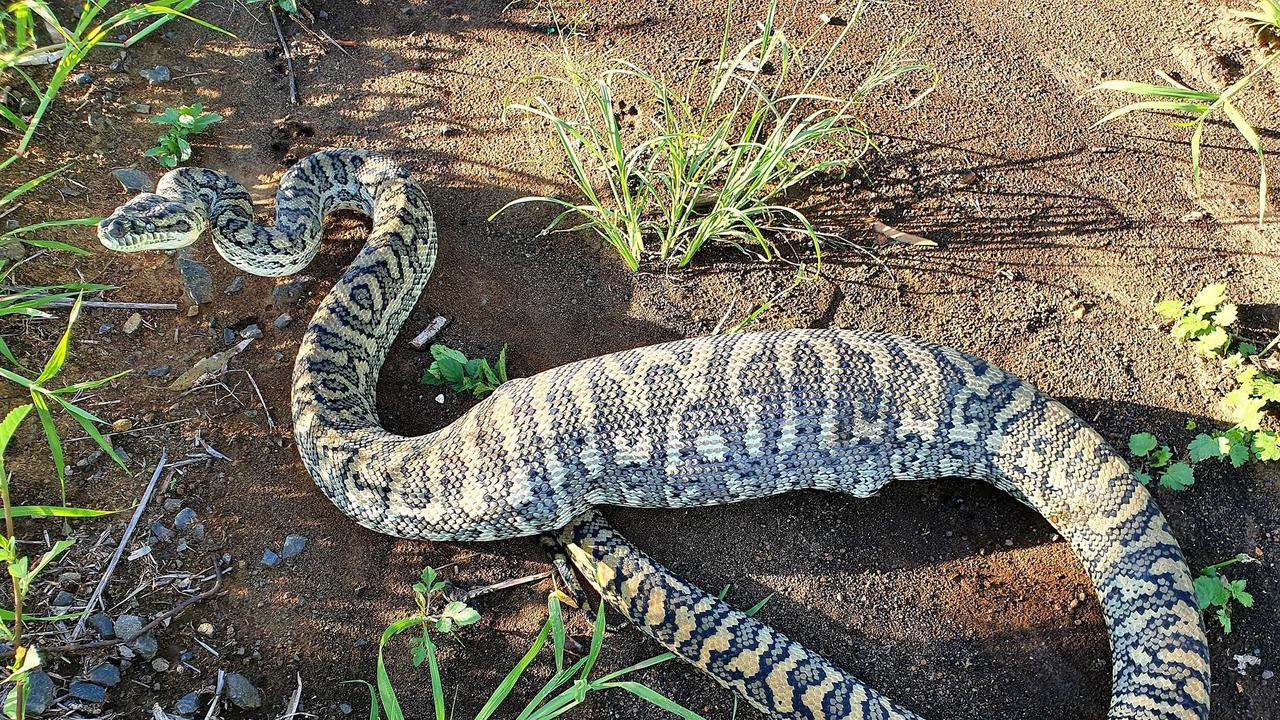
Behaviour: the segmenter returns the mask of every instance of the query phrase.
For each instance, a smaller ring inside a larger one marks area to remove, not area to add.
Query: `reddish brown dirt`
[[[1150,305],[1224,277],[1256,326],[1276,327],[1280,231],[1251,221],[1255,166],[1229,128],[1211,128],[1203,198],[1190,193],[1184,134],[1154,118],[1128,120],[1105,132],[1087,129],[1113,99],[1077,97],[1104,77],[1147,79],[1156,67],[1201,84],[1229,79],[1254,60],[1249,34],[1210,3],[967,2],[875,5],[827,76],[831,92],[849,91],[886,38],[913,31],[941,81],[918,109],[901,108],[924,84],[902,86],[867,108],[867,121],[886,142],[863,185],[825,188],[816,211],[823,224],[863,238],[866,214],[941,242],[938,249],[882,249],[875,263],[853,249],[828,253],[822,277],[790,294],[756,326],[885,329],[940,342],[989,358],[1063,400],[1116,443],[1143,429],[1185,446],[1187,421],[1223,425],[1218,372],[1166,337]],[[794,269],[716,251],[685,272],[626,272],[611,253],[586,236],[539,236],[547,214],[529,209],[486,223],[490,212],[520,194],[563,191],[542,134],[500,120],[501,106],[517,79],[546,68],[549,14],[500,1],[328,2],[317,27],[354,46],[341,52],[288,24],[303,104],[290,107],[275,35],[257,6],[206,3],[199,14],[237,33],[236,41],[188,25],[129,51],[117,73],[106,50],[87,66],[93,85],[69,87],[48,120],[27,173],[75,159],[67,178],[84,186],[75,198],[48,191],[27,211],[43,217],[106,213],[125,198],[109,173],[116,166],[157,167],[140,156],[156,131],[131,106],[202,102],[228,118],[199,140],[196,162],[241,176],[265,202],[288,162],[323,146],[350,145],[392,152],[428,186],[442,237],[438,269],[381,377],[378,403],[390,428],[411,434],[441,427],[468,404],[416,383],[429,359],[404,341],[438,313],[454,319],[440,340],[471,353],[492,355],[505,342],[518,376],[609,351],[710,332],[735,299],[734,320],[790,283]],[[131,456],[129,475],[100,463],[71,477],[71,500],[89,506],[132,507],[162,448],[181,456],[197,431],[232,462],[184,468],[168,493],[199,511],[210,538],[178,559],[170,546],[120,568],[108,594],[114,602],[173,567],[207,567],[204,552],[227,552],[235,561],[224,593],[159,632],[163,657],[193,649],[196,674],[131,669],[108,708],[134,718],[210,682],[218,668],[243,672],[261,687],[272,717],[282,709],[300,672],[304,711],[336,718],[340,702],[365,712],[366,690],[340,681],[372,677],[377,636],[387,623],[413,608],[409,585],[423,565],[443,566],[458,585],[477,586],[543,570],[546,563],[532,539],[471,545],[394,540],[357,528],[316,490],[295,455],[288,420],[289,373],[305,318],[363,240],[361,223],[343,219],[308,274],[316,278],[283,331],[271,326],[273,280],[250,277],[236,296],[221,291],[237,274],[205,243],[192,252],[214,272],[215,300],[194,313],[149,312],[137,336],[120,334],[127,311],[86,311],[66,376],[77,379],[126,368],[136,372],[97,393],[92,404],[109,420],[177,424],[116,437]],[[870,501],[810,493],[699,511],[608,511],[626,534],[678,572],[745,605],[773,593],[762,617],[927,717],[1073,719],[1104,716],[1110,680],[1106,633],[1085,575],[1045,522],[985,485],[955,481],[897,484]],[[1240,571],[1259,600],[1228,637],[1212,627],[1214,718],[1269,718],[1280,714],[1280,679],[1261,680],[1261,669],[1280,670],[1280,572],[1280,472],[1255,465],[1238,471],[1205,469],[1189,492],[1157,494],[1194,567],[1245,551],[1264,559]],[[604,1],[573,8],[583,49],[680,73],[686,56],[713,54],[721,20],[720,4]],[[543,616],[544,585],[510,590],[479,603],[485,619],[444,652],[445,681],[461,719],[474,710],[532,639]],[[95,253],[84,259],[50,258],[28,268],[116,284],[113,300],[184,301],[171,257],[107,255],[84,232],[73,239]],[[230,367],[252,372],[276,424],[270,428],[244,373],[226,376],[235,397],[216,387],[178,398],[144,370],[164,363],[179,371],[221,348],[220,328],[257,322],[267,333]],[[642,676],[651,686],[712,717],[729,717],[731,696],[689,668],[672,663]],[[50,498],[43,448],[32,426],[9,454],[24,495]],[[425,675],[408,667],[397,647],[393,667],[410,717],[429,713]],[[627,628],[611,636],[601,665],[610,669],[647,657],[656,647]],[[592,700],[577,717],[643,718],[654,712],[616,693]],[[292,531],[312,538],[302,556],[268,570],[257,559]],[[56,329],[38,322],[5,333],[29,358],[45,352]],[[797,36],[816,30],[828,4],[803,1],[785,11]],[[137,72],[159,62],[181,79],[150,87]],[[191,640],[201,621],[214,623],[216,658]],[[142,614],[166,610],[174,594],[141,594]],[[1248,653],[1263,663],[1237,675],[1232,656]],[[89,111],[113,120],[101,133],[85,125]],[[123,519],[90,526],[118,538]],[[1244,108],[1263,119],[1276,97]],[[75,674],[77,662],[54,660],[54,673]],[[1207,222],[1178,221],[1196,208],[1211,213]],[[90,450],[82,441],[68,451],[73,461]]]

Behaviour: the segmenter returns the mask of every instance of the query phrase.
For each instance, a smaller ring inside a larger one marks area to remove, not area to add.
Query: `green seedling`
[[[162,166],[172,168],[189,159],[193,152],[188,138],[203,132],[211,125],[222,120],[221,114],[204,112],[202,103],[197,102],[187,106],[166,108],[165,112],[151,117],[150,122],[169,126],[166,132],[158,137],[155,146],[145,151],[144,156],[155,158]]]
[[[506,345],[501,350],[495,363],[492,367],[488,360],[483,358],[469,359],[461,352],[441,344],[432,344],[430,351],[434,360],[425,372],[420,381],[428,385],[443,385],[457,393],[471,393],[478,398],[483,398],[508,380],[506,361]]]
[[[1133,456],[1141,460],[1141,468],[1133,473],[1141,484],[1148,485],[1157,477],[1159,486],[1172,490],[1181,491],[1194,484],[1194,471],[1190,463],[1182,462],[1173,462],[1173,453],[1168,445],[1159,443],[1158,439],[1150,433],[1144,432],[1131,435],[1127,446]]]
[[[1222,568],[1238,563],[1258,562],[1253,557],[1242,553],[1228,560],[1203,568],[1193,582],[1197,604],[1202,613],[1215,608],[1214,614],[1225,634],[1230,634],[1232,630],[1231,606],[1233,602],[1245,608],[1251,608],[1255,599],[1247,590],[1247,581],[1243,579],[1232,580],[1219,572]]]

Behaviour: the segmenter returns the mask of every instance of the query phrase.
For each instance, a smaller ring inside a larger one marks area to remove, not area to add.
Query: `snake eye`
[[[154,231],[155,227],[153,222],[148,221],[144,223],[145,230],[149,232]]]

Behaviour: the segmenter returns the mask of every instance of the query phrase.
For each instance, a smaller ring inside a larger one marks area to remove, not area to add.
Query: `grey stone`
[[[185,507],[175,516],[174,523],[175,529],[182,531],[187,529],[187,528],[197,516],[197,513],[189,507]]]
[[[295,534],[290,534],[285,538],[281,552],[281,556],[286,559],[295,557],[301,553],[308,542],[308,538]]]
[[[167,542],[173,539],[174,535],[174,532],[163,524],[158,521],[153,521],[150,526],[151,532],[157,539],[163,542]]]
[[[74,594],[61,589],[54,597],[52,603],[53,606],[66,608],[76,604],[77,600]]]
[[[235,343],[236,339],[236,334],[233,328],[227,327],[222,330],[222,340],[225,345],[231,345]]]
[[[72,80],[78,84],[84,86],[91,84],[93,80],[92,75],[86,72],[82,72],[75,75]]]
[[[275,567],[279,565],[281,561],[280,557],[274,551],[269,548],[263,550],[264,551],[262,556],[261,563],[269,567]]]
[[[151,377],[162,377],[168,374],[170,369],[169,365],[161,365],[148,369],[146,374]]]
[[[83,681],[73,681],[70,685],[69,692],[72,697],[91,703],[101,703],[105,702],[106,696],[106,692],[105,688],[99,685]]]
[[[145,659],[149,660],[155,657],[159,649],[158,642],[153,633],[148,632],[139,636],[127,645]],[[119,617],[115,623],[115,629],[118,637],[125,638],[133,636],[140,632],[145,623],[141,617],[126,614]]]
[[[114,639],[116,636],[114,622],[110,616],[104,612],[98,612],[89,616],[86,621],[87,625],[102,639]]]
[[[42,715],[51,705],[55,696],[53,681],[42,669],[27,674],[25,709],[27,715]],[[5,696],[5,705],[9,705],[9,697],[13,692],[12,688]]]
[[[242,290],[245,284],[245,280],[243,276],[236,276],[226,287],[224,291],[225,294],[230,295],[234,294]]]
[[[354,711],[351,705],[347,703],[341,703],[339,706],[340,711],[345,715],[349,715]]]
[[[279,329],[282,329],[290,323],[292,318],[289,314],[283,313],[276,318],[273,322],[274,326]]]
[[[158,65],[154,67],[140,71],[140,75],[145,78],[148,82],[152,84],[168,82],[171,78],[171,74],[169,68],[163,65]]]
[[[127,192],[151,192],[154,187],[154,179],[147,173],[137,169],[131,168],[118,168],[113,170],[113,174]]]
[[[259,691],[245,676],[235,672],[226,674],[224,686],[227,698],[232,704],[241,709],[255,709],[261,706],[261,697]]]
[[[257,324],[251,324],[239,332],[241,338],[246,339],[254,339],[262,337],[262,332],[260,328]]]
[[[1275,675],[1274,671],[1268,670],[1264,670],[1261,675],[1263,680],[1268,680],[1272,679]]]
[[[121,674],[119,669],[116,665],[106,662],[97,665],[90,669],[85,675],[85,679],[95,684],[105,687],[113,687],[121,681]]]
[[[181,715],[192,716],[199,710],[199,695],[195,692],[189,692],[178,700],[174,706],[174,711]]]
[[[105,321],[99,326],[98,330],[98,334],[105,334],[114,328],[114,323],[110,321]]]
[[[194,541],[199,541],[203,539],[205,535],[205,526],[201,523],[193,523],[188,530],[189,537]]]
[[[164,510],[167,512],[176,512],[182,508],[182,501],[177,498],[166,498],[163,503]]]
[[[187,295],[191,301],[197,304],[204,304],[213,300],[212,276],[206,267],[201,263],[189,257],[178,257],[178,267]]]
[[[272,293],[272,304],[278,308],[284,308],[297,302],[303,295],[307,286],[314,280],[308,276],[302,276],[276,286]]]

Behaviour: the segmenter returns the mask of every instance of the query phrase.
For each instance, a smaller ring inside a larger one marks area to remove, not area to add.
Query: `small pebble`
[[[285,313],[280,315],[273,321],[273,325],[278,329],[282,329],[290,323],[292,318],[289,314]]]
[[[152,84],[168,82],[171,78],[171,74],[169,68],[163,65],[158,65],[152,68],[142,70],[139,74]]]
[[[174,522],[175,529],[181,531],[186,529],[192,522],[196,518],[197,514],[194,510],[188,507],[184,507],[175,517]]]
[[[106,321],[101,324],[98,329],[98,334],[105,334],[114,328],[114,323],[110,321]]]
[[[194,715],[199,709],[199,695],[195,692],[189,692],[178,700],[174,705],[174,709],[179,715],[190,716]]]
[[[122,329],[126,335],[132,335],[138,330],[142,323],[142,318],[140,314],[135,312],[136,313],[131,314],[124,324]]]
[[[302,276],[276,286],[272,293],[272,304],[277,308],[282,308],[295,303],[300,299],[304,292],[306,287],[314,279],[308,276]]]
[[[235,672],[226,674],[224,687],[227,699],[234,705],[242,709],[255,709],[261,706],[261,697],[259,691],[245,676]]]
[[[264,551],[262,556],[261,563],[269,567],[275,567],[279,565],[282,559],[273,551],[269,548],[263,550]]]
[[[95,666],[85,674],[85,678],[90,682],[105,687],[113,687],[121,681],[121,674],[119,669],[116,665],[105,662]]]
[[[206,304],[213,300],[212,276],[207,268],[200,262],[185,256],[179,256],[177,263],[187,297],[195,304]]]
[[[151,522],[150,528],[153,535],[159,540],[163,542],[167,542],[173,539],[174,532],[163,524],[158,521]]]
[[[295,534],[289,534],[284,541],[281,556],[286,559],[295,557],[302,552],[306,545],[308,540],[306,537]]]
[[[114,622],[108,614],[100,611],[89,616],[86,621],[87,625],[102,639],[113,639],[116,637],[115,633]]]
[[[1275,674],[1272,670],[1264,670],[1261,674],[1261,678],[1264,680],[1269,680],[1273,678]]]
[[[170,664],[165,658],[154,658],[151,663],[152,668],[157,672],[167,672],[170,668]]]
[[[203,539],[205,535],[205,529],[203,523],[193,523],[188,530],[189,537],[194,541],[199,541]]]
[[[262,332],[260,328],[257,324],[252,324],[240,331],[240,337],[244,339],[256,339],[262,337]]]
[[[236,339],[236,334],[233,328],[227,327],[222,330],[222,340],[225,345],[231,345],[235,343]]]
[[[137,637],[127,645],[145,659],[150,659],[155,657],[159,649],[158,641],[152,632],[147,632]],[[145,623],[141,617],[134,615],[126,614],[119,617],[115,623],[115,629],[118,637],[125,638],[133,636],[140,632]]]
[[[347,703],[341,703],[339,706],[340,711],[345,715],[349,715],[354,711],[351,705]]]
[[[197,627],[197,632],[201,635],[208,638],[213,637],[215,630],[214,626],[208,622],[202,622]]]
[[[224,291],[225,294],[230,295],[234,294],[242,290],[245,284],[245,280],[243,276],[236,276],[226,287]]]
[[[150,192],[154,187],[154,180],[149,174],[140,170],[131,168],[118,168],[113,171],[113,175],[122,186],[125,191],[132,192]]]
[[[101,703],[105,701],[106,697],[106,692],[105,688],[99,685],[88,682],[80,681],[73,681],[68,690],[71,696],[77,699],[92,703]]]
[[[64,590],[57,593],[53,599],[52,604],[55,607],[70,607],[76,604],[77,600],[75,595]]]
[[[84,86],[91,84],[93,80],[92,75],[86,72],[82,72],[75,75],[72,80],[78,84]]]
[[[42,670],[37,670],[27,675],[25,709],[27,716],[42,715],[52,704],[55,697],[55,690],[52,680],[47,673]],[[5,696],[5,706],[8,706],[10,701],[9,696],[13,693],[12,689]],[[13,703],[16,709],[16,698]]]
[[[162,377],[168,374],[170,369],[169,365],[161,365],[149,369],[146,374],[151,377]]]
[[[166,512],[175,512],[182,509],[182,501],[177,498],[166,498],[163,503],[163,507]]]

